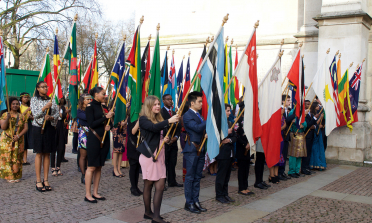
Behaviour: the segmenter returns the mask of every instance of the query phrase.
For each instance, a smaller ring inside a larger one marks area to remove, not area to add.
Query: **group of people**
[[[215,183],[216,201],[223,203],[235,202],[229,195],[228,186],[232,170],[237,170],[238,180],[238,194],[247,196],[255,194],[248,187],[249,170],[254,160],[255,178],[254,187],[265,190],[272,186],[263,180],[265,154],[259,138],[255,145],[255,154],[251,156],[251,146],[244,132],[244,115],[237,116],[244,107],[244,102],[240,101],[238,108],[233,109],[228,103],[224,105],[229,128],[227,137],[221,141],[219,152],[211,164],[203,141],[208,138],[206,131],[206,120],[201,116],[202,102],[202,92],[190,92],[181,115],[173,111],[173,98],[168,94],[164,94],[161,99],[149,95],[144,101],[138,120],[131,121],[129,102],[127,106],[127,117],[114,126],[112,122],[115,114],[114,109],[107,106],[107,98],[104,88],[96,87],[81,95],[78,104],[77,116],[71,129],[74,134],[73,144],[78,148],[78,165],[82,174],[81,183],[85,184],[85,201],[95,203],[107,199],[98,193],[101,171],[111,147],[113,152],[113,176],[123,178],[120,165],[125,150],[129,161],[129,177],[131,185],[130,191],[133,196],[143,196],[145,209],[144,218],[151,219],[155,222],[165,222],[159,214],[164,191],[169,187],[184,187],[185,201],[185,210],[194,213],[207,212],[199,200],[200,182],[203,177],[203,170],[209,166],[212,175],[216,177]],[[35,154],[36,190],[41,192],[52,191],[52,186],[48,183],[49,165],[53,176],[62,175],[61,166],[66,149],[69,117],[70,110],[65,107],[65,100],[61,99],[58,104],[47,96],[48,87],[46,82],[37,82],[35,94],[32,98],[26,93],[21,95],[20,101],[16,98],[9,98],[10,111],[2,114],[0,121],[2,132],[0,142],[0,177],[12,182],[18,182],[22,175],[22,165],[27,163],[27,149],[32,148]],[[322,170],[326,168],[324,153],[326,146],[326,138],[324,134],[324,116],[322,107],[318,101],[306,101],[306,121],[299,124],[291,107],[291,98],[287,95],[282,95],[282,109],[281,128],[283,140],[280,146],[279,162],[269,169],[270,174],[268,181],[274,184],[304,175],[312,175],[315,169]],[[178,140],[181,146],[184,164],[184,184],[177,182],[175,169],[179,150]],[[144,182],[143,192],[138,186],[140,172]],[[287,175],[284,170],[289,155],[289,170]],[[156,189],[153,198],[153,210],[151,207],[152,187]],[[110,145],[110,130],[113,138],[113,145]],[[41,176],[42,165],[44,170],[42,181]],[[160,100],[165,104],[162,109]],[[109,134],[103,139],[105,133]],[[93,183],[93,193],[91,188]]]

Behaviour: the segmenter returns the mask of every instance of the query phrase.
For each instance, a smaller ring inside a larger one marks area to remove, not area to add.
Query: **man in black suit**
[[[174,126],[169,134],[170,140],[169,144],[165,144],[165,160],[168,182],[168,186],[171,187],[183,187],[183,184],[180,184],[176,182],[176,176],[175,169],[177,162],[177,158],[178,150],[177,141],[180,135],[181,125],[177,125],[176,131],[173,138],[171,138],[175,128]],[[164,94],[162,98],[164,106],[161,110],[161,114],[164,120],[170,119],[173,115],[177,114],[173,111],[172,112],[173,101],[171,95],[167,94]],[[163,131],[164,137],[168,131],[168,128]]]
[[[234,147],[233,143],[235,143],[237,139],[235,132],[231,129],[232,123],[228,121],[229,128],[228,135],[221,143],[220,151],[216,158],[218,162],[218,169],[215,184],[216,196],[216,200],[222,203],[227,203],[234,202],[236,201],[228,196],[228,183],[230,179],[232,162],[233,162],[234,152]],[[231,113],[231,107],[229,104],[225,104],[226,117],[229,117]]]

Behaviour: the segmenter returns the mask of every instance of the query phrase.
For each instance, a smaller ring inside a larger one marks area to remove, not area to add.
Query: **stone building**
[[[328,160],[334,162],[362,165],[364,161],[372,159],[371,140],[371,132],[372,116],[371,112],[372,96],[371,78],[372,74],[371,61],[367,55],[372,55],[372,34],[371,30],[372,0],[263,0],[259,1],[255,0],[197,0],[179,1],[164,0],[160,1],[143,0],[135,2],[135,20],[137,24],[143,14],[144,22],[141,28],[141,46],[144,47],[147,43],[147,38],[151,33],[154,39],[157,24],[160,23],[161,58],[164,58],[166,48],[170,44],[169,58],[171,58],[171,50],[175,50],[174,58],[177,72],[184,55],[184,66],[186,66],[188,54],[190,50],[191,75],[193,75],[202,52],[202,48],[206,38],[215,35],[222,22],[222,17],[229,13],[229,19],[225,26],[225,37],[229,36],[228,46],[230,46],[230,39],[234,39],[233,62],[235,58],[235,45],[240,56],[252,32],[254,24],[258,19],[260,24],[257,29],[258,77],[260,82],[274,61],[277,55],[281,40],[284,39],[282,63],[282,73],[283,77],[287,74],[300,42],[303,42],[302,52],[304,56],[305,74],[305,84],[309,86],[317,70],[318,63],[325,57],[327,49],[330,48],[330,54],[334,55],[338,49],[341,53],[342,73],[348,68],[351,62],[355,63],[350,69],[351,74],[355,71],[356,65],[366,58],[363,68],[358,112],[359,122],[353,124],[354,129],[352,133],[345,127],[336,128],[328,138],[328,146],[326,153]],[[312,100],[314,94],[311,90],[307,99]],[[152,40],[151,45],[155,45]]]

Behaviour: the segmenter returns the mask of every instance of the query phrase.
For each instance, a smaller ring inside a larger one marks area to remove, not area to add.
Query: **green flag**
[[[230,95],[230,102],[232,105],[234,109],[236,107],[234,85],[234,81],[233,79],[229,89]],[[230,69],[228,69],[229,75],[229,80],[230,82],[233,74],[232,61],[231,48],[231,44],[230,47],[228,58],[228,64],[229,64],[228,68]]]
[[[159,36],[159,32],[158,30],[157,35],[154,49],[153,60],[150,71],[150,81],[149,86],[148,95],[152,95],[157,96],[161,101],[161,81],[160,54]]]

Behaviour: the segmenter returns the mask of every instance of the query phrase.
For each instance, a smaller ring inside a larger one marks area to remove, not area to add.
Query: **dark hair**
[[[310,102],[310,100],[305,100],[305,104],[307,102]]]
[[[287,97],[287,99],[288,99],[292,98],[288,95],[282,95],[282,101],[285,101]]]
[[[83,94],[81,95],[80,96],[80,97],[78,101],[78,107],[79,109],[84,111],[86,109],[83,108],[84,102],[86,96],[91,96],[88,94]]]
[[[94,88],[90,90],[89,94],[94,98],[95,94],[100,92],[105,89],[101,88],[103,87],[96,86],[98,87],[94,87]]]
[[[313,102],[310,108],[310,113],[314,115],[316,114],[316,107],[318,106],[318,102],[314,101],[316,102]]]
[[[41,84],[45,83],[47,83],[43,81],[39,81],[36,85],[35,95],[36,97],[41,99],[44,100],[50,100],[50,97],[46,95],[47,96],[42,97],[39,93],[40,92],[36,89],[39,88]]]
[[[189,110],[190,106],[190,102],[188,101],[186,101],[182,112],[182,116]]]
[[[66,100],[64,96],[61,96],[63,97],[59,99],[59,105],[62,106],[66,105]],[[62,98],[64,101],[64,103],[61,103]]]
[[[229,107],[231,110],[231,105],[226,103],[225,104],[225,110]]]
[[[162,100],[165,100],[165,97],[170,96],[170,94],[165,94],[162,96]]]
[[[196,101],[198,97],[202,97],[203,96],[201,92],[195,91],[193,92],[191,92],[188,96],[188,100],[190,103],[191,106],[191,102],[195,102]]]
[[[11,104],[13,101],[17,101],[19,103],[18,99],[15,97],[9,97],[8,101],[9,99],[9,106],[11,106]],[[1,115],[6,112],[7,112],[7,109],[6,109],[2,111],[1,110]],[[20,111],[20,107],[17,111],[18,113],[22,113]],[[6,105],[8,105],[8,102],[6,102]]]
[[[317,101],[318,100],[318,96],[316,96]]]
[[[22,100],[23,96],[27,96],[25,95],[31,96],[26,92],[22,92],[20,95],[20,100],[22,104]],[[30,99],[26,104],[29,108],[30,106]]]

